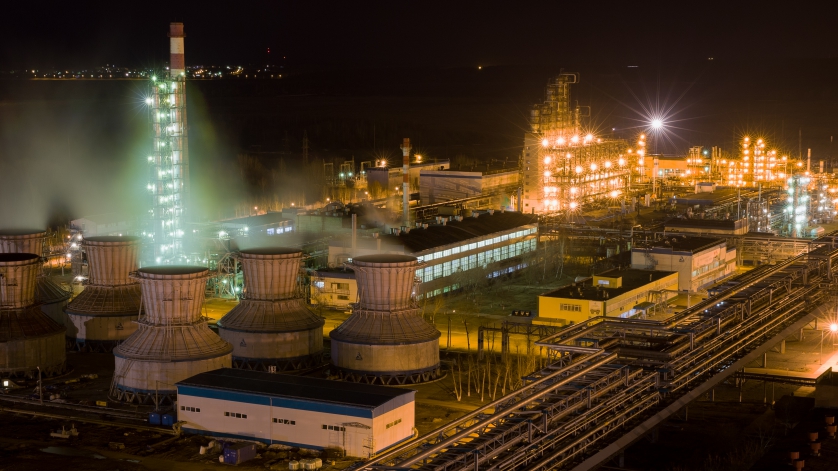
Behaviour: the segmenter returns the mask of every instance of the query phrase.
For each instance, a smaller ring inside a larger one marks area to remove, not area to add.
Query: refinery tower
[[[530,131],[525,134],[523,154],[521,158],[521,169],[523,176],[523,213],[560,213],[568,214],[580,209],[583,204],[599,201],[622,199],[629,185],[632,168],[638,162],[631,162],[627,153],[627,143],[622,140],[606,139],[597,135],[596,130],[584,128],[582,118],[590,116],[590,108],[577,106],[571,107],[570,86],[578,82],[578,74],[564,73],[550,80],[547,86],[545,102],[532,106],[530,120]]]
[[[148,157],[150,176],[147,187],[152,197],[150,216],[152,228],[145,236],[152,238],[154,263],[185,263],[184,237],[187,231],[185,225],[189,218],[189,196],[190,192],[185,83],[186,77],[184,53],[184,28],[182,23],[171,23],[169,31],[170,43],[170,66],[166,72],[151,77],[149,94],[146,101],[149,108],[152,138],[152,148]]]

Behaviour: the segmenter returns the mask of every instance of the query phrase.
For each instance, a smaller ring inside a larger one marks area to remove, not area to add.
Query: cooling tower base
[[[430,368],[422,370],[409,372],[370,372],[356,371],[342,368],[334,367],[339,377],[344,381],[357,383],[387,385],[406,385],[423,383],[437,380],[443,377],[439,364]]]
[[[109,353],[123,341],[119,340],[94,340],[68,337],[66,339],[66,348],[70,351],[89,353]]]
[[[248,370],[277,373],[286,372],[308,370],[321,366],[325,363],[322,352],[295,358],[286,358],[282,359],[272,358],[264,358],[258,359],[233,356],[233,368]]]
[[[156,407],[173,405],[177,398],[177,391],[164,389],[158,390],[144,390],[128,388],[123,386],[117,386],[111,390],[111,397],[121,402],[134,404],[155,405]]]

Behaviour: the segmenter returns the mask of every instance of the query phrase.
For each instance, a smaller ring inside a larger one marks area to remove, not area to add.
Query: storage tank
[[[65,323],[64,309],[71,295],[69,291],[64,289],[41,273],[39,268],[39,275],[36,281],[35,298],[42,311],[52,319],[62,325]],[[0,231],[0,253],[31,253],[42,257],[44,253],[44,244],[46,237],[46,231],[39,229],[7,229]]]
[[[207,268],[192,266],[153,266],[139,269],[131,275],[141,284],[143,311],[138,322],[138,330],[114,348],[115,371],[110,393],[113,398],[124,402],[145,403],[159,405],[172,403],[176,395],[176,382],[203,372],[231,366],[232,346],[210,330],[201,313],[205,292],[206,279],[210,276]]]
[[[355,271],[359,298],[350,317],[330,334],[332,362],[343,379],[356,382],[388,384],[408,384],[428,381],[438,378],[440,374],[439,347],[440,332],[424,320],[414,297],[415,271],[420,265],[415,257],[403,255],[370,255],[356,257],[348,265]]]
[[[137,271],[140,242],[140,237],[123,236],[86,237],[81,244],[87,256],[89,271],[88,283],[82,292],[71,301],[65,309],[68,343],[70,348],[80,351],[109,352],[117,345],[136,331],[141,304],[141,288],[138,281],[130,277],[129,273]]]
[[[40,255],[29,253],[0,253],[0,377],[9,378],[38,378],[38,368],[40,368],[42,378],[62,374],[65,368],[64,328],[42,312],[35,301],[37,279],[41,268]]]
[[[237,368],[275,372],[308,369],[320,364],[323,350],[322,328],[325,320],[308,310],[297,289],[297,279],[302,257],[301,250],[278,248],[260,248],[241,251],[238,257],[243,269],[245,288],[241,302],[217,323],[220,336],[233,345],[233,367]]]

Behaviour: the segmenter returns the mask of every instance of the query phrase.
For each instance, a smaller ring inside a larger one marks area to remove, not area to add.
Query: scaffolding
[[[624,196],[630,182],[632,164],[627,153],[627,143],[622,140],[608,140],[595,136],[592,131],[583,128],[581,119],[590,116],[590,108],[570,105],[570,85],[578,82],[578,74],[564,73],[548,82],[545,102],[533,106],[530,118],[531,131],[525,135],[524,154],[521,159],[524,187],[524,211],[538,213],[573,212],[585,204],[606,202],[610,199],[615,203]]]
[[[185,224],[188,212],[189,184],[189,167],[187,141],[185,82],[184,76],[167,76],[159,79],[156,75],[151,79],[149,94],[146,102],[149,106],[152,140],[152,150],[148,158],[150,176],[147,188],[152,198],[152,207],[149,211],[153,226],[150,234],[154,247],[154,258],[156,263],[177,263],[185,261],[184,237],[186,232]]]

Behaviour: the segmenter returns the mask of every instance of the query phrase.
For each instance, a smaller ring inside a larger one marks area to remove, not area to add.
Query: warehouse
[[[335,448],[343,450],[346,455],[365,458],[414,436],[414,391],[410,390],[313,378],[225,368],[196,375],[177,383],[178,395],[178,418],[185,432],[222,437],[256,440],[270,444],[275,443],[313,449]]]

